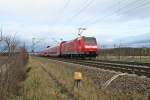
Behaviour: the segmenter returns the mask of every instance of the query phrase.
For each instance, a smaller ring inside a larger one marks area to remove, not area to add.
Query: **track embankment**
[[[63,64],[68,68],[73,69],[80,68],[85,75],[90,79],[92,80],[98,92],[101,96],[107,95],[118,98],[119,96],[124,97],[125,95],[125,99],[127,97],[132,98],[136,100],[136,99],[144,97],[143,99],[147,100],[150,95],[150,79],[142,76],[140,77],[134,74],[123,74],[123,75],[119,72],[112,71],[100,69],[100,68],[90,66],[82,65],[78,63],[78,64],[69,63],[69,61],[67,62],[59,61],[51,59],[49,60],[51,62],[63,65]]]
[[[94,67],[98,68],[103,69],[114,71],[119,72],[131,74],[135,74],[139,76],[147,76],[145,77],[150,78],[150,66],[147,62],[147,64],[141,63],[137,63],[139,64],[131,62],[129,64],[129,62],[109,61],[95,60],[79,59],[68,59],[64,58],[66,59],[62,58],[49,58],[52,59],[65,62],[73,63],[87,66]]]
[[[28,76],[26,79],[23,83],[23,87],[20,92],[21,92],[19,98],[18,96],[18,100],[71,100],[122,100],[148,100],[148,97],[150,93],[150,80],[146,78],[141,78],[141,77],[123,74],[116,72],[112,71],[108,71],[94,67],[84,66],[86,65],[74,64],[50,59],[46,58],[38,57],[30,57],[29,62],[27,66],[31,70],[28,72]],[[80,88],[74,87],[74,83],[73,74],[76,71],[80,71],[83,75],[83,79],[81,83]]]

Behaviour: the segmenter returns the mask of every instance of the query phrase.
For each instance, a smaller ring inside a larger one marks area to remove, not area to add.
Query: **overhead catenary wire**
[[[130,3],[129,5],[125,6],[122,8],[117,10],[115,13],[119,13],[124,11],[122,10],[124,10],[128,12],[128,11],[132,11],[144,6],[148,3],[150,3],[150,2],[146,2],[145,0],[141,0],[139,1],[135,0],[135,1]],[[131,8],[132,8],[132,9],[131,10]]]
[[[60,12],[57,13],[60,13],[58,17],[57,15],[55,22],[54,21],[53,25],[60,24],[63,19],[63,17],[64,13],[68,10],[67,9],[69,6],[71,2],[71,0],[64,0],[67,2],[65,2],[63,7],[60,8]],[[56,41],[53,41],[54,43],[55,45],[56,43]],[[53,40],[53,37],[52,39]]]
[[[74,19],[86,10],[93,4],[95,0],[86,0],[84,3],[83,7],[80,8],[77,12],[78,13],[76,13],[69,18],[69,22],[72,21],[74,20],[72,19]]]
[[[67,0],[63,8],[62,7],[62,12],[63,14],[68,7],[71,1],[72,0]]]
[[[59,14],[60,12],[59,16],[56,17],[56,21],[55,21],[54,25],[61,22],[63,18],[62,16],[64,15],[65,11],[67,11],[67,7],[68,9],[70,2],[71,4],[71,0],[66,0],[66,1],[63,7],[61,8]]]
[[[101,21],[105,20],[107,18],[112,16],[117,13],[121,11],[122,9],[127,8],[127,6],[131,5],[132,4],[136,2],[135,1],[136,1],[138,0],[135,0],[134,2],[127,3],[125,6],[121,7],[120,7],[116,10],[109,14],[105,15],[100,18],[97,18],[89,23],[88,24],[87,26],[92,25]],[[123,1],[122,0],[122,2],[123,2]],[[120,2],[120,4],[121,4],[121,3]]]
[[[149,6],[150,8],[150,0],[149,2],[145,2],[145,0],[142,1],[144,2],[142,2],[137,6],[136,7],[134,6],[131,7],[135,10],[140,8]],[[126,12],[130,11],[132,10],[128,8],[124,13],[128,13]]]
[[[123,8],[122,9],[122,10],[120,9],[118,11],[114,12],[112,16],[118,13],[126,13],[123,11],[121,11],[124,10],[127,12],[131,11],[135,10],[134,11],[139,8],[143,6],[146,6],[144,5],[148,2],[143,3],[141,2],[139,6],[135,5],[136,6],[133,6],[133,9],[132,9],[128,7],[132,7],[132,6],[126,6]],[[136,0],[135,2],[137,3]],[[132,3],[130,4],[132,5]],[[134,3],[134,2],[133,1],[133,3]],[[128,9],[125,9],[126,8]],[[111,16],[110,15],[110,17],[111,17]]]
[[[146,2],[148,1],[142,0],[136,0],[132,1],[126,0],[122,1],[122,0],[120,1],[116,3],[114,3],[116,4],[109,7],[105,9],[107,9],[111,11],[111,9],[114,9],[114,11],[110,13],[108,13],[100,18],[95,18],[96,16],[94,18],[94,20],[91,20],[91,19],[85,23],[84,27],[85,25],[85,27],[90,26],[94,24],[98,23],[107,19],[108,18],[110,18],[115,15],[119,13],[126,12],[133,10],[139,9],[139,8],[149,4]],[[84,13],[88,8],[89,10],[89,8],[94,1],[92,0],[86,0],[87,3],[81,8],[80,7],[79,11],[74,14],[68,22],[72,21],[81,14]],[[69,3],[65,4],[68,6],[69,4],[71,2],[68,0],[69,2]],[[68,8],[68,7],[65,7],[65,9]],[[115,8],[118,7],[117,9]],[[127,2],[128,1],[130,2]],[[135,6],[132,6],[133,5]]]
[[[112,5],[111,5],[105,9],[106,12],[104,13],[108,13],[107,12],[112,10],[116,8],[117,6],[118,8],[118,5],[122,4],[120,3],[127,1],[125,0],[123,1],[121,0],[116,3]],[[95,17],[88,18],[90,19],[83,22],[81,23],[83,24],[89,22],[89,20],[90,20],[97,17],[97,15],[93,16]],[[104,16],[103,15],[103,17],[104,17]]]
[[[96,0],[85,0],[84,3],[85,5],[79,9],[79,11],[70,18],[69,22],[71,22],[71,20],[72,20],[76,17],[78,16],[88,8],[89,8],[89,6]],[[72,0],[68,0],[65,5],[62,11],[62,13],[63,15],[66,9],[69,5],[71,1]],[[56,21],[57,23],[62,21],[62,17]],[[67,20],[68,20],[68,19],[67,18]]]
[[[135,7],[134,10],[135,10],[135,8],[137,9],[138,8],[144,6],[147,2],[143,3],[141,1],[134,0],[134,1],[127,4],[125,6],[119,8],[111,13],[103,16],[103,17],[100,18],[96,18],[96,19],[89,22],[89,21],[87,21],[88,23],[85,23],[85,26],[90,26],[99,22],[102,21],[110,17],[114,16],[116,14],[123,11],[122,10],[125,10],[126,7],[128,11],[130,11],[134,9],[129,9],[129,8],[132,5],[140,3],[141,4],[139,6],[136,6],[136,7],[134,6]],[[140,2],[141,2],[141,3]]]

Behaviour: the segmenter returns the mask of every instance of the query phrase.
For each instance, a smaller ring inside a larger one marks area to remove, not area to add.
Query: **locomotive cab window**
[[[96,40],[97,39],[93,38],[86,37],[85,39],[84,37],[84,42],[87,44],[96,44]]]

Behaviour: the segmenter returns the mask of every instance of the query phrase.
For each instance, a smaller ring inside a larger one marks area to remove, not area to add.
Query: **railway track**
[[[61,61],[66,62],[77,64],[84,65],[92,67],[94,67],[107,70],[112,70],[118,72],[126,73],[131,74],[135,74],[139,76],[145,76],[149,78],[150,78],[150,64],[146,63],[147,64],[141,63],[127,62],[111,61],[96,60],[92,60],[76,59],[72,59],[56,58],[49,58],[52,59]]]

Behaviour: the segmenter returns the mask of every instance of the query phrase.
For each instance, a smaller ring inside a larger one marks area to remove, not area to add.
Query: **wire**
[[[130,7],[130,5],[137,4],[138,2],[141,2],[141,1],[137,1],[137,0],[134,1],[133,2],[131,2],[126,5],[114,11],[114,12],[113,11],[111,15],[109,14],[109,15],[105,15],[105,16],[103,16],[102,18],[97,18],[97,19],[95,19],[95,20],[89,23],[89,24],[87,23],[86,26],[89,26],[99,22],[107,18],[107,17],[112,17],[114,15],[120,12],[124,9]],[[141,5],[140,3],[140,6],[137,7],[135,8],[139,8],[139,7],[144,6],[145,3],[147,3],[146,1],[144,4]],[[129,10],[131,11],[132,9]],[[88,25],[87,24],[88,24]]]
[[[120,1],[116,3],[113,5],[112,5],[104,10],[107,11],[105,12],[112,10],[116,7],[122,3],[122,1],[123,0],[120,0]],[[98,16],[96,15],[93,17],[89,18],[90,20]],[[88,20],[87,20],[82,23],[83,24],[84,24],[88,22]],[[123,1],[124,2],[126,0]],[[104,15],[103,17],[105,17]]]
[[[95,0],[91,0],[90,2],[86,4],[83,8],[78,11],[73,17],[77,17],[78,16],[88,8]]]
[[[121,10],[124,10],[124,8],[127,8],[129,11],[133,9],[129,9],[129,7],[131,7],[131,6],[137,8],[144,5],[143,4],[141,5],[142,2],[141,1],[137,1],[136,0],[132,2],[131,3],[126,5],[126,6],[123,7],[123,8],[119,9],[117,11],[115,11],[115,13],[121,12]],[[137,4],[140,3],[140,6],[135,7]],[[144,4],[148,2],[145,2]],[[132,5],[135,5],[135,6]],[[141,3],[140,2],[141,2]],[[136,4],[136,5],[135,4]],[[126,10],[126,9],[125,10]]]
[[[71,1],[72,0],[67,0],[63,8],[62,9],[61,13],[63,14],[68,7]]]
[[[63,7],[63,9],[62,7],[59,15],[59,17],[58,15],[55,22],[57,23],[54,23],[54,25],[61,22],[63,18],[64,17],[60,17],[60,16],[64,16],[63,15],[71,2],[71,0],[67,0]]]
[[[69,22],[72,21],[75,17],[79,16],[82,13],[90,7],[90,5],[92,5],[94,3],[95,0],[87,0],[84,2],[85,5],[82,8],[80,8],[81,9],[70,18]],[[87,3],[86,2],[87,2]],[[86,3],[86,4],[85,3]]]
[[[141,4],[135,7],[136,6],[132,6],[132,8],[135,10],[143,7],[150,6],[150,2],[141,2],[143,3],[139,3]],[[129,9],[124,12],[124,13],[132,10],[130,9]]]
[[[93,21],[90,23],[88,24],[91,25],[92,25],[101,21],[107,18],[108,17],[109,17],[115,14],[121,10],[122,9],[126,8],[127,6],[128,5],[129,5],[135,2],[136,0],[134,2],[130,3],[129,3],[126,5],[122,7],[120,7],[116,10],[110,14],[106,15],[101,18],[98,18]],[[121,3],[120,2],[120,4],[121,4]]]

